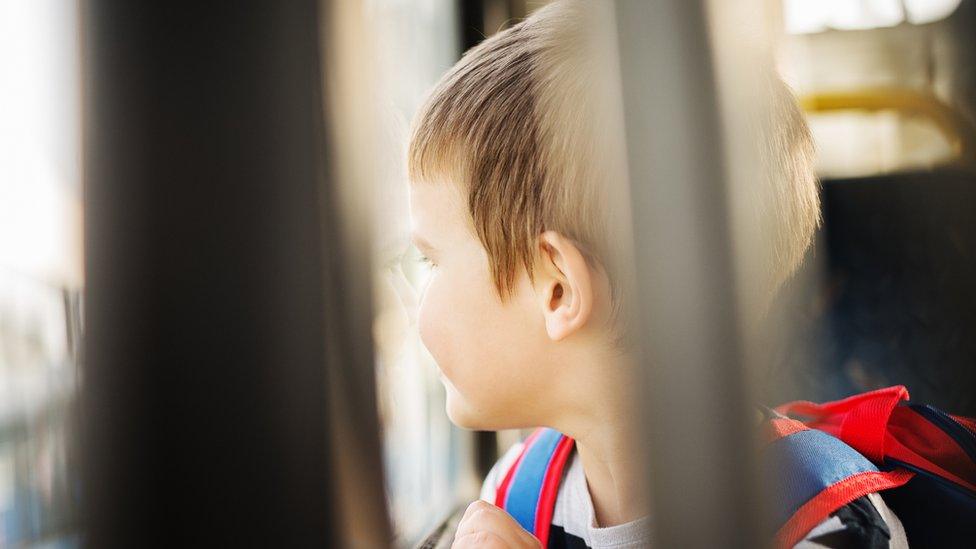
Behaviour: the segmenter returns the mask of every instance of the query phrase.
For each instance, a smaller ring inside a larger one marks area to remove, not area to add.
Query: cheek
[[[513,411],[526,407],[511,404],[525,399],[525,391],[534,391],[533,372],[541,369],[539,353],[533,348],[544,334],[542,320],[533,318],[531,309],[524,300],[515,299],[503,305],[497,296],[485,264],[483,269],[452,270],[443,268],[431,278],[422,299],[418,313],[418,326],[422,340],[448,381],[448,410],[454,423],[472,428],[504,428]],[[464,265],[478,265],[473,260]]]
[[[464,317],[472,312],[472,305],[466,301],[470,293],[465,286],[463,273],[454,273],[439,267],[439,272],[432,273],[422,297],[418,312],[418,327],[421,339],[441,370],[449,376],[455,372],[464,355],[463,351],[468,344],[466,330],[463,325]]]
[[[445,340],[445,336],[441,333],[445,311],[442,305],[445,300],[439,284],[433,279],[436,275],[432,274],[421,296],[417,314],[417,319],[419,334],[423,344],[440,365],[441,361],[438,357],[442,352],[440,343]]]
[[[494,314],[486,300],[478,273],[469,262],[459,262],[452,266],[438,267],[438,271],[432,275],[422,299],[418,313],[418,326],[422,341],[436,361],[439,368],[454,384],[461,394],[469,393],[468,386],[475,385],[480,369],[478,364],[487,334],[479,328]]]

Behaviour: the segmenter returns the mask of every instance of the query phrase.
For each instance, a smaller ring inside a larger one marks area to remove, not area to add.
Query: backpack
[[[782,466],[778,494],[791,512],[776,535],[777,546],[791,546],[838,508],[868,493],[882,491],[884,500],[903,523],[910,547],[970,547],[976,540],[976,420],[951,415],[929,405],[908,403],[908,389],[899,385],[820,404],[804,401],[791,402],[777,407],[777,416],[766,422],[766,432],[770,443],[762,453],[763,464],[775,462],[771,467]],[[791,414],[805,417],[803,424],[779,414]],[[806,491],[799,489],[798,478],[811,481]]]
[[[907,403],[908,391],[904,386],[894,386],[823,404],[801,401],[784,404],[774,410],[766,409],[761,431],[763,442],[760,460],[775,524],[774,543],[776,547],[792,547],[838,509],[870,493],[884,491],[884,500],[902,522],[911,547],[966,547],[976,541],[976,420],[952,415],[927,405]],[[562,473],[574,445],[573,439],[550,428],[538,428],[527,438],[520,453],[496,491],[495,505],[506,510],[519,524],[547,546],[552,517]],[[788,413],[806,417],[805,423],[789,417]]]

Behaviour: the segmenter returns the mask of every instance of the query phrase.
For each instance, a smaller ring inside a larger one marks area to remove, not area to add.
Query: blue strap
[[[536,515],[543,482],[556,448],[563,435],[554,429],[545,428],[526,451],[513,476],[509,486],[504,509],[517,520],[521,526],[529,532],[534,533]]]
[[[762,456],[762,465],[765,476],[770,482],[765,483],[777,528],[785,523],[802,505],[827,488],[855,474],[878,471],[877,467],[861,454],[840,440],[824,432],[812,429],[797,432],[774,441],[767,446]]]

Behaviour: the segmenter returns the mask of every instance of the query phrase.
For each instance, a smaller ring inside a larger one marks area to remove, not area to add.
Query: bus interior
[[[438,371],[402,298],[420,293],[429,270],[410,241],[403,152],[411,120],[433,84],[469,49],[549,3],[544,0],[261,0],[233,6],[89,0],[0,0],[0,547],[117,547],[208,544],[349,547],[449,547],[462,512],[497,459],[529,430],[467,431],[450,423]],[[654,461],[674,482],[651,485],[660,547],[753,546],[758,524],[730,537],[721,525],[742,518],[735,499],[681,486],[707,485],[728,494],[752,493],[748,458],[725,452],[738,410],[756,396],[769,405],[796,399],[823,401],[900,383],[917,399],[966,417],[976,413],[976,0],[614,0],[627,143],[650,152],[628,155],[634,234],[634,267],[639,281],[663,272],[654,259],[725,244],[736,186],[749,179],[748,161],[737,157],[742,116],[735,102],[736,66],[758,51],[769,52],[799,102],[816,144],[823,220],[801,268],[768,313],[777,332],[759,360],[735,340],[740,320],[722,304],[733,298],[736,251],[697,264],[707,275],[682,284],[642,283],[643,339],[669,371],[647,386],[648,398],[677,413],[640,417]],[[673,212],[695,221],[696,230],[666,235],[658,221]],[[726,296],[692,311],[679,308],[701,294]],[[667,155],[674,145],[705,162],[684,163]],[[675,322],[677,337],[665,340],[653,326]],[[639,132],[650,126],[677,145]],[[707,191],[719,182],[733,198]],[[694,125],[692,133],[655,123]]]

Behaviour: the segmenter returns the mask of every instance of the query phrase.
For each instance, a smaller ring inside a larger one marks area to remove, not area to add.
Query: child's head
[[[468,52],[439,82],[414,121],[407,159],[415,243],[435,265],[421,302],[418,320],[423,341],[444,374],[450,418],[466,428],[493,429],[553,425],[557,418],[590,405],[587,397],[624,381],[629,350],[621,311],[628,299],[619,278],[617,246],[626,246],[625,213],[613,211],[624,176],[618,114],[614,109],[614,65],[596,27],[603,13],[585,2],[559,1],[540,9],[525,21],[491,37]],[[783,232],[773,252],[776,287],[794,271],[809,243],[819,215],[809,135],[791,97],[779,106],[786,131],[771,140],[771,152],[792,170],[771,195],[776,202],[757,208],[772,211]]]

